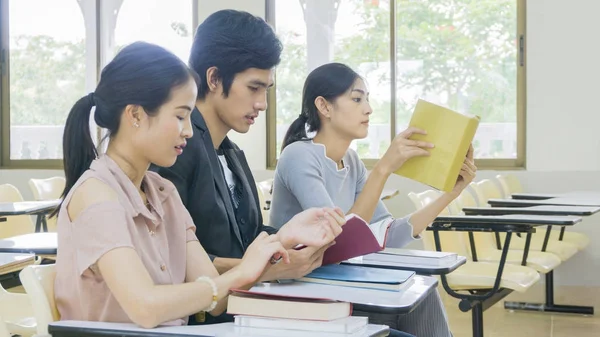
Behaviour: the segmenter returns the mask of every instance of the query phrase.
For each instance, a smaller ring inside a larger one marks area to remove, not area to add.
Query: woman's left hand
[[[476,175],[477,169],[474,163],[474,149],[471,143],[466,157],[461,168],[457,181],[451,193],[456,197],[472,182]]]

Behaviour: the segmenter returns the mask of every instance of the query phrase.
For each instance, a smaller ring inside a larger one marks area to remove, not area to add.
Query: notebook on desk
[[[367,268],[358,266],[334,264],[320,267],[309,274],[297,280],[301,282],[316,283],[349,287],[381,290],[394,291],[401,291],[412,284],[412,279],[415,274],[413,271],[395,270],[374,268]]]
[[[366,255],[362,257],[362,261],[389,262],[403,264],[416,264],[428,266],[439,266],[454,262],[458,259],[458,254],[450,252],[443,252],[419,250],[403,249],[391,248],[387,248],[382,251],[375,253]]]
[[[430,150],[430,156],[412,158],[402,165],[395,173],[399,175],[422,183],[442,191],[448,192],[453,189],[465,158],[476,133],[480,120],[478,116],[468,116],[452,110],[420,99],[417,103],[409,125],[425,130],[428,135],[414,135],[409,139],[426,141],[434,144],[434,148]]]

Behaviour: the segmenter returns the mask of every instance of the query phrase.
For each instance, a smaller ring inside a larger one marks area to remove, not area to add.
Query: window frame
[[[526,170],[526,40],[526,0],[515,0],[517,4],[517,35],[519,42],[517,53],[517,94],[517,114],[516,118],[517,130],[517,156],[513,159],[508,158],[488,159],[475,159],[475,163],[478,169],[493,170]],[[277,136],[276,132],[277,116],[276,88],[277,82],[275,73],[275,85],[271,87],[268,93],[268,107],[266,113],[266,124],[267,130],[266,141],[267,145],[266,168],[273,171],[277,164]],[[397,62],[396,47],[396,0],[390,0],[390,78],[395,79]],[[266,21],[275,29],[276,21],[275,0],[265,0]],[[390,120],[391,138],[397,134],[396,125],[396,94],[391,97]],[[370,170],[379,159],[361,159]],[[391,94],[396,92],[397,81],[391,79]]]
[[[9,0],[0,0],[0,169],[48,169],[61,170],[64,168],[63,163],[63,159],[10,159],[10,99],[9,76],[10,70],[9,65],[10,50],[9,31]],[[101,71],[104,65],[102,41],[106,38],[102,35],[103,32],[101,2],[97,0],[88,0],[94,1],[95,15],[95,61],[96,65],[95,74],[96,84],[100,76]],[[193,35],[199,23],[199,0],[187,0],[192,2],[192,17]],[[95,143],[99,143],[102,137],[102,128],[96,127]]]

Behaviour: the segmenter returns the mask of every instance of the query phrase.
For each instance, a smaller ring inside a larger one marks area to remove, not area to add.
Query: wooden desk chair
[[[55,200],[60,198],[65,186],[65,178],[58,176],[45,179],[37,179],[33,178],[29,180],[29,186],[34,196],[34,200],[38,201]],[[56,231],[56,217],[48,218],[47,216],[47,223],[48,231]]]
[[[589,245],[590,241],[589,237],[583,233],[575,232],[568,232],[563,229],[552,229],[550,236],[550,240],[567,242],[576,245],[579,250],[583,250]],[[512,175],[506,175],[498,174],[496,178],[503,191],[504,198],[510,199],[512,194],[524,192],[521,184],[516,176]],[[543,242],[545,232],[543,233],[537,233],[533,235],[533,240],[535,240]],[[560,237],[562,232],[562,238]]]
[[[19,275],[21,281],[26,291],[33,308],[33,312],[37,323],[37,335],[48,335],[48,324],[59,320],[60,316],[55,302],[54,293],[54,283],[56,272],[54,263],[46,265],[28,266]]]
[[[17,216],[6,216],[6,221],[0,224],[0,239],[19,235],[33,233],[34,231],[34,225],[29,215],[21,215]],[[0,203],[5,203],[20,202],[25,201],[17,188],[10,184],[4,184],[0,186]]]

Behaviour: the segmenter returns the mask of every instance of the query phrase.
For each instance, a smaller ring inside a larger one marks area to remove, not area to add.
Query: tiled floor
[[[503,306],[504,299],[497,304],[484,312],[484,337],[600,337],[600,314],[588,317],[579,315],[517,311],[505,310]],[[596,311],[600,310],[600,287],[558,287],[555,292],[555,302],[559,304],[568,304],[594,306]],[[448,314],[454,337],[472,337],[471,312],[463,313],[458,308],[458,300],[450,297],[440,288]],[[525,301],[539,303],[544,299],[544,286],[536,286],[524,294],[513,293],[504,300],[513,301]]]

